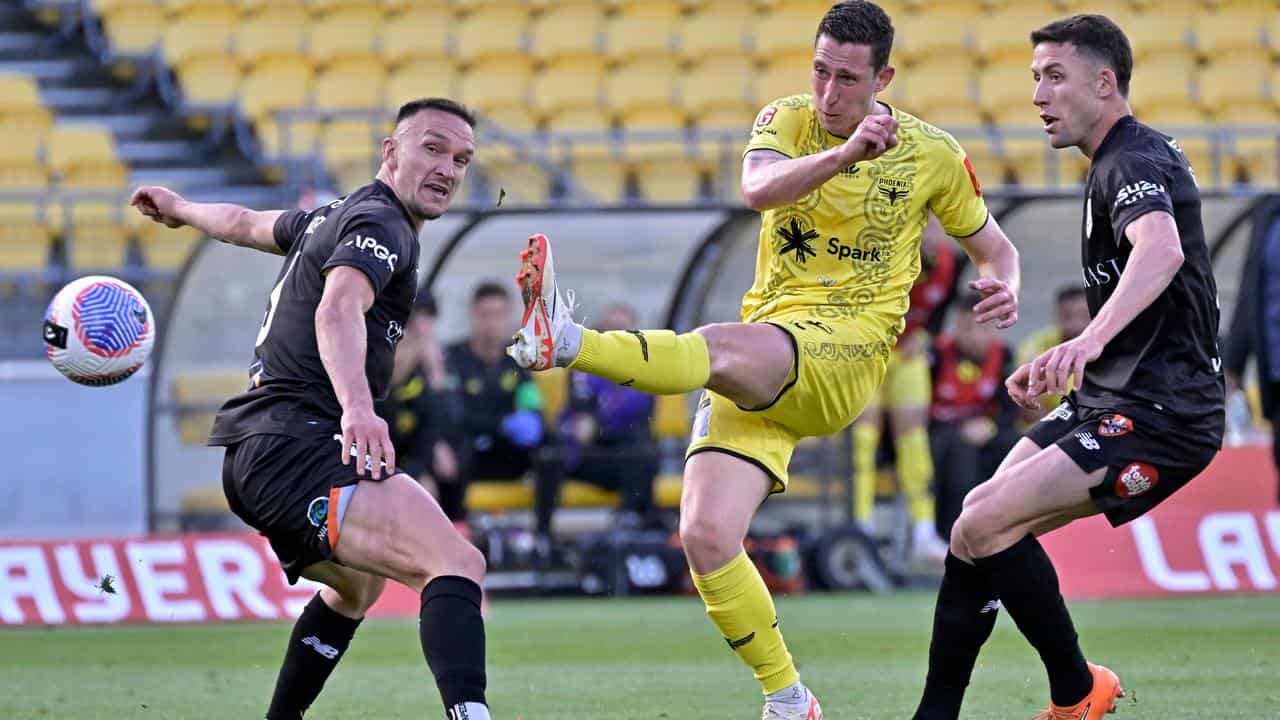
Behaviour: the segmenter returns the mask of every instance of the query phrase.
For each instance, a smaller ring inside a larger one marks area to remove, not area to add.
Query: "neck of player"
[[[1132,115],[1132,110],[1126,101],[1113,105],[1109,105],[1105,107],[1095,124],[1084,140],[1078,147],[1085,156],[1091,159],[1116,123],[1125,116]]]

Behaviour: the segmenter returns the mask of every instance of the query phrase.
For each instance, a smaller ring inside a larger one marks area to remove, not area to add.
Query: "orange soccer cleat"
[[[1117,675],[1108,668],[1090,663],[1088,665],[1093,678],[1092,690],[1081,702],[1069,707],[1060,707],[1050,703],[1049,707],[1034,716],[1032,720],[1100,720],[1104,714],[1116,712],[1116,699],[1125,696]]]

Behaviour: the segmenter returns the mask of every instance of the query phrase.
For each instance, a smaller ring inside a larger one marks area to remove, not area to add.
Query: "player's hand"
[[[862,161],[873,160],[899,144],[896,132],[899,122],[891,115],[872,114],[865,117],[842,147],[847,165]]]
[[[982,324],[996,319],[996,329],[1006,329],[1014,325],[1018,318],[1018,300],[1016,295],[1005,281],[991,278],[980,278],[969,282],[969,288],[983,294],[983,299],[971,309],[976,313],[975,321]]]
[[[182,196],[166,188],[159,186],[141,186],[133,194],[130,201],[130,205],[137,208],[141,214],[170,228],[177,228],[187,224],[179,218],[179,209],[186,201]]]
[[[1031,363],[1021,366],[1005,380],[1006,389],[1010,397],[1019,407],[1029,410],[1039,410],[1040,395],[1032,395],[1030,391]]]
[[[1030,376],[1030,389],[1034,394],[1064,394],[1068,391],[1070,379],[1074,379],[1074,386],[1078,388],[1082,384],[1085,365],[1099,358],[1105,346],[1086,331],[1077,337],[1055,346],[1041,354],[1031,363]]]
[[[395,451],[390,439],[387,423],[374,412],[372,406],[360,408],[344,409],[341,419],[342,441],[342,462],[344,467],[354,455],[356,462],[356,474],[362,478],[367,465],[373,480],[380,480],[384,461],[389,475],[395,471]]]

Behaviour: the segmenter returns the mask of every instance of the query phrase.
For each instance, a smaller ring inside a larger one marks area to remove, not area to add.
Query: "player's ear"
[[[1118,83],[1114,70],[1104,67],[1101,68],[1096,81],[1096,85],[1098,97],[1104,99],[1108,99],[1118,93]]]
[[[882,92],[888,87],[895,75],[896,69],[891,65],[887,65],[879,71],[876,76],[876,81],[875,92],[878,93]]]
[[[381,153],[381,160],[383,165],[387,166],[389,170],[395,170],[398,164],[395,151],[396,147],[396,142],[395,138],[390,136],[384,138],[382,142]]]

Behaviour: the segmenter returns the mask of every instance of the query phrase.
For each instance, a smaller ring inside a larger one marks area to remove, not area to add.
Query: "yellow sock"
[[[854,486],[855,490],[854,505],[855,519],[862,523],[868,523],[873,519],[877,480],[876,456],[881,434],[878,422],[863,422],[855,426],[853,439],[854,449]]]
[[[753,671],[765,694],[776,692],[798,681],[799,677],[778,626],[776,612],[771,596],[758,571],[744,550],[725,566],[706,575],[691,574],[711,618],[734,651]]]
[[[913,522],[930,521],[935,520],[935,506],[933,497],[929,487],[933,474],[933,468],[926,428],[917,428],[895,438],[897,469],[901,488],[907,498],[910,517]]]
[[[584,327],[579,354],[569,367],[648,393],[659,395],[683,394],[704,387],[710,376],[710,362],[705,338],[696,333],[677,334],[669,330],[623,331],[600,332]]]

